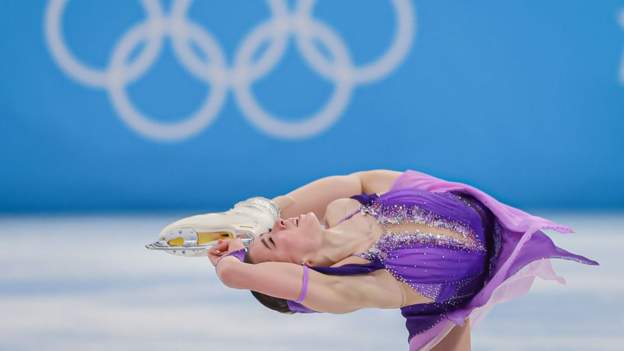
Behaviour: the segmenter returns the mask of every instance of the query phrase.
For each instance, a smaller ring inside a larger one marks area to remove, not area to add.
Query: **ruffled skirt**
[[[495,304],[513,299],[527,293],[536,277],[565,284],[565,279],[554,272],[550,259],[556,258],[570,260],[589,265],[599,265],[596,261],[567,251],[555,245],[550,238],[542,230],[548,229],[562,233],[571,233],[575,231],[571,228],[528,213],[500,202],[481,190],[463,183],[446,181],[415,170],[406,170],[394,183],[390,191],[405,188],[414,188],[434,192],[454,192],[469,194],[492,212],[495,217],[493,237],[495,243],[493,247],[495,251],[491,253],[490,271],[483,287],[466,303],[446,313],[444,319],[428,329],[415,335],[409,339],[409,351],[422,350],[429,350],[442,340],[456,325],[463,325],[466,319],[470,319],[471,326],[475,326]]]

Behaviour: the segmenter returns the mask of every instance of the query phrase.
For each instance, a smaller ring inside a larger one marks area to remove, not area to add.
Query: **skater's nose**
[[[277,220],[274,225],[269,231],[269,232],[281,230],[279,229],[287,229],[286,224],[284,220],[280,218],[280,219]]]

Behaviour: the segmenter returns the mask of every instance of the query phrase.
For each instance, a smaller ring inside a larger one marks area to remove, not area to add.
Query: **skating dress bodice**
[[[358,213],[373,216],[384,229],[378,240],[368,250],[355,255],[370,261],[365,264],[350,264],[334,267],[309,267],[324,274],[339,275],[366,274],[378,269],[386,269],[398,280],[407,284],[422,295],[432,299],[434,303],[409,305],[401,308],[403,315],[424,314],[431,317],[417,329],[427,328],[439,318],[441,312],[465,301],[481,288],[489,270],[489,259],[495,250],[488,249],[493,243],[490,236],[486,235],[486,231],[491,231],[492,217],[488,210],[468,195],[454,192],[436,193],[414,189],[404,189],[386,193],[380,196],[376,194],[362,194],[351,197],[360,202],[360,207],[341,220],[347,220]],[[411,223],[425,224],[431,227],[447,229],[459,234],[455,236],[447,235],[425,230],[401,231],[392,230],[398,225]],[[291,310],[304,313],[317,312],[293,301],[288,301]]]

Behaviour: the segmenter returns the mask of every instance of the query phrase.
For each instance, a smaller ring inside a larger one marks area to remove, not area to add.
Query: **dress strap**
[[[308,271],[309,269],[307,265],[303,265],[303,282],[301,290],[299,297],[295,300],[296,302],[301,303],[304,299],[307,293],[308,277]]]
[[[374,202],[380,197],[377,193],[365,194],[367,193],[362,193],[360,194],[351,196],[350,198],[358,200],[361,204],[366,205],[370,205]]]
[[[373,262],[358,264],[360,263],[352,263],[346,264],[339,266],[314,266],[310,268],[320,273],[331,275],[338,275],[342,276],[346,275],[365,274],[384,268],[383,264],[378,260],[371,261]]]
[[[346,216],[337,222],[335,225],[337,225],[351,218],[356,214],[360,212],[361,208],[361,206],[359,207],[351,213]]]
[[[360,212],[363,206],[369,206],[375,202],[379,197],[380,196],[376,193],[369,194],[363,193],[362,194],[354,195],[349,198],[357,200],[362,204],[358,208],[337,222],[336,225],[341,223],[349,219],[359,212]]]

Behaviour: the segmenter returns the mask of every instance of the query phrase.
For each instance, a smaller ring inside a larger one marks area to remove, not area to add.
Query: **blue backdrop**
[[[624,208],[624,163],[622,159],[624,127],[624,70],[620,74],[624,44],[624,1],[350,1],[148,1],[1,1],[0,5],[0,78],[0,208],[1,212],[188,209],[222,209],[241,199],[254,195],[275,196],[322,176],[374,168],[415,169],[450,180],[467,182],[514,206],[537,208]]]

